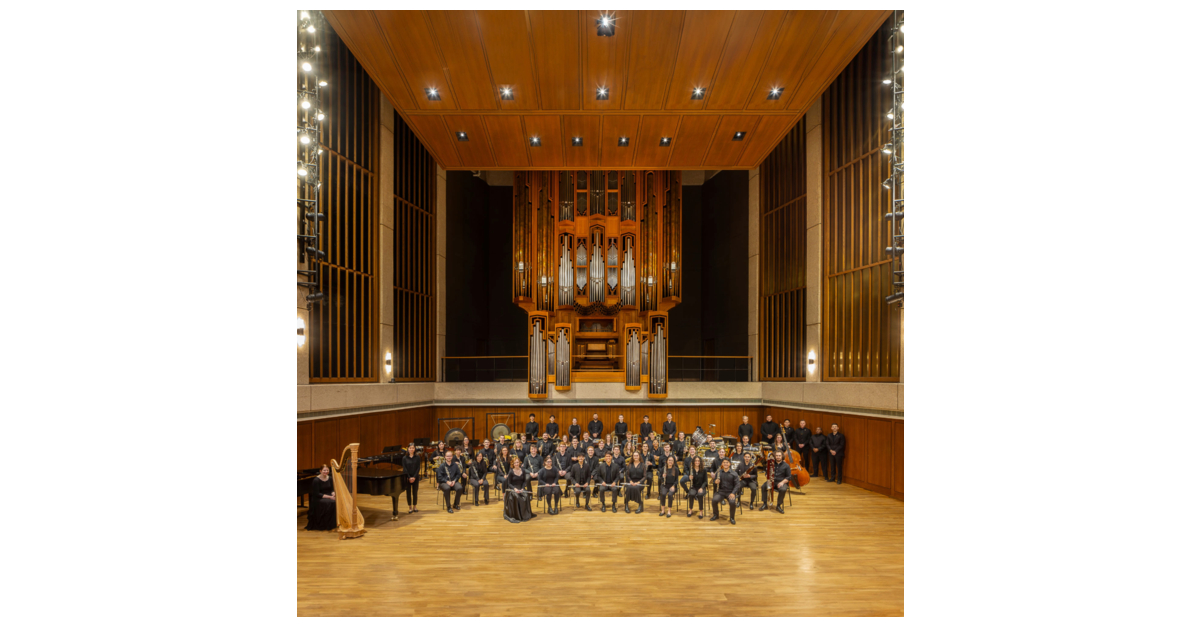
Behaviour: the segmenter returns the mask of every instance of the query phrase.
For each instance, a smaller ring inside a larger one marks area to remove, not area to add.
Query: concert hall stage
[[[451,515],[439,508],[433,483],[421,484],[419,514],[409,515],[402,496],[400,520],[391,521],[391,499],[386,496],[359,496],[367,532],[362,538],[339,541],[336,532],[305,532],[306,510],[299,510],[297,525],[297,616],[801,616],[902,616],[904,612],[904,502],[846,484],[838,485],[816,477],[781,515],[773,510],[751,512],[747,505],[731,527],[725,507],[719,523],[686,516],[686,506],[671,518],[659,517],[657,497],[647,500],[643,514],[602,513],[595,498],[592,512],[574,510],[564,497],[563,513],[549,517],[535,501],[536,519],[518,525],[503,520],[501,502],[475,507],[464,497],[462,510]]]

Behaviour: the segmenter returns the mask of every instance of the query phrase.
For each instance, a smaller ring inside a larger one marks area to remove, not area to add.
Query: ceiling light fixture
[[[535,136],[530,138],[530,145],[536,147],[540,146],[540,139]]]
[[[691,99],[698,100],[702,99],[705,93],[706,88],[698,87],[693,90],[692,94]]]
[[[596,100],[607,100],[609,99],[607,87],[601,87],[597,89],[596,96]]]
[[[324,87],[328,85],[327,81],[323,79],[318,82],[319,86]]]
[[[609,15],[603,14],[595,20],[597,31],[597,36],[610,37],[615,34],[615,18]]]
[[[461,131],[457,132],[457,137],[458,141],[463,142],[464,142],[468,141],[468,137],[466,133]]]
[[[618,140],[618,146],[620,147],[624,147],[628,146],[629,138],[627,137],[620,137]]]
[[[573,137],[572,140],[572,146],[581,146],[583,145],[583,141],[581,137]]]
[[[302,134],[299,138],[300,143],[306,145],[310,143],[310,139],[308,135],[304,134]]]
[[[733,137],[733,141],[742,141],[744,138],[745,132],[739,131],[735,133]]]
[[[779,100],[784,89],[783,87],[775,87],[770,90],[767,99],[770,100]]]
[[[427,96],[428,100],[433,101],[440,101],[441,99],[439,94],[436,88],[432,87],[427,89]]]
[[[312,67],[310,63],[306,61],[302,63],[302,69],[307,72],[312,71]]]
[[[513,91],[510,87],[505,87],[501,89],[501,100],[514,100]]]
[[[671,137],[662,137],[660,141],[660,146],[669,146],[671,141]]]

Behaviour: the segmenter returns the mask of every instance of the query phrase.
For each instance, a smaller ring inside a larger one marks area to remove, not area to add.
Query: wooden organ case
[[[587,171],[514,171],[513,270],[513,301],[529,314],[529,397],[544,400],[551,383],[556,391],[569,391],[572,382],[611,382],[633,392],[648,384],[648,398],[667,398],[667,312],[681,301],[681,240],[682,180],[681,171],[641,170],[595,170]]]

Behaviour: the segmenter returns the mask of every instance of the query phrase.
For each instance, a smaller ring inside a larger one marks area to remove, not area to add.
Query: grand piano
[[[399,495],[404,491],[408,476],[401,470],[373,467],[360,467],[357,471],[357,494],[386,495],[391,497],[393,505],[392,520],[396,520],[398,516],[398,503]]]

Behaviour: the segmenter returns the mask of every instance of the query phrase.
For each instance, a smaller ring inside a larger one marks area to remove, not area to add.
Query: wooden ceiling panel
[[[460,160],[452,139],[441,115],[409,115],[404,118],[409,127],[418,135],[425,146],[433,155],[438,164],[445,168],[458,167],[464,165]]]
[[[405,110],[416,109],[416,104],[403,76],[397,68],[376,21],[374,14],[366,11],[326,11],[325,16],[337,32],[346,34],[340,36],[355,57],[388,97],[394,108]]]
[[[584,72],[582,88],[582,105],[584,109],[602,111],[620,111],[625,92],[624,78],[630,38],[620,36],[604,37],[596,36],[595,22],[587,18],[585,13],[585,18],[580,21],[581,33],[585,47]],[[626,31],[631,11],[617,11],[613,13],[618,32]],[[602,87],[608,89],[608,100],[600,100],[596,99],[596,90]]]
[[[679,41],[683,24],[684,11],[639,11],[632,17],[629,29],[630,47],[624,102],[624,110],[657,110],[663,108],[665,95],[679,50]]]
[[[574,167],[598,168],[600,163],[600,115],[594,115],[578,116],[574,114],[562,117],[563,139],[563,148],[566,166]],[[583,139],[583,146],[574,146],[571,140],[575,137]]]
[[[499,95],[493,87],[491,77],[474,13],[467,11],[429,11],[428,16],[442,56],[445,61],[444,69],[460,109],[471,110],[498,109]]]
[[[705,109],[741,109],[752,96],[755,83],[785,16],[787,11],[738,11],[730,31],[719,66],[713,81],[712,93],[706,96]]]
[[[580,108],[579,44],[579,15],[577,11],[527,11],[537,73],[541,108],[545,110],[576,110]]]
[[[786,115],[764,115],[761,119],[751,135],[745,140],[746,146],[738,166],[752,168],[760,164],[780,140],[803,117],[792,114]]]
[[[790,11],[785,19],[775,43],[759,77],[753,92],[764,96],[751,98],[746,108],[750,110],[774,111],[785,110],[796,92],[800,90],[802,80],[820,52],[836,16],[837,11]],[[778,100],[770,100],[765,97],[775,87],[782,87],[784,91]]]
[[[495,162],[491,148],[487,131],[480,116],[446,115],[445,120],[447,129],[452,137],[454,145],[458,152],[461,162],[465,164],[477,164],[481,167],[495,167]],[[466,132],[468,141],[459,141],[456,136],[461,132]]]
[[[530,110],[539,108],[531,45],[524,11],[475,11],[495,88],[509,87],[513,90],[514,99],[510,101],[503,100],[499,101],[500,110]]]
[[[666,108],[673,110],[702,110],[712,90],[713,78],[736,13],[735,11],[688,11],[685,16],[683,30],[679,46],[678,57],[666,98]],[[692,99],[694,88],[706,89],[704,96],[698,100]]]
[[[758,124],[761,116],[729,115],[722,117],[704,162],[708,166],[721,165],[740,162],[743,153],[751,138],[755,137]],[[734,135],[738,132],[746,133],[741,141],[734,141]]]
[[[607,115],[602,117],[601,128],[601,166],[606,167],[629,167],[633,166],[633,160],[641,116],[635,115]],[[623,147],[618,144],[621,137],[629,137],[629,145]]]
[[[880,10],[876,11],[839,11],[823,49],[809,70],[800,88],[793,96],[788,108],[801,113],[806,111],[849,63],[863,46],[886,20],[891,15],[891,11]]]
[[[653,168],[664,168],[668,166],[670,155],[675,143],[675,136],[679,126],[680,115],[644,115],[642,119],[636,144],[635,163],[636,167]],[[663,146],[659,143],[663,137],[670,137],[672,141],[670,146]]]
[[[673,140],[673,149],[670,156],[669,166],[673,168],[686,166],[697,167],[703,165],[705,157],[714,138],[714,132],[721,116],[715,115],[692,115],[682,116],[676,136]]]
[[[561,121],[559,116],[547,115],[545,116],[523,116],[524,125],[527,138],[537,137],[540,141],[541,146],[529,148],[530,161],[533,168],[563,168],[563,151],[561,127]]]
[[[437,47],[424,15],[420,12],[410,11],[376,11],[376,15],[383,35],[393,55],[403,70],[412,97],[421,110],[453,110],[457,108],[453,93],[442,69],[443,63],[436,51]],[[436,88],[442,100],[430,101],[426,93],[429,88]]]
[[[496,165],[500,167],[507,167],[522,169],[529,167],[529,162],[527,149],[528,143],[523,130],[521,118],[517,116],[483,116],[495,157]]]

